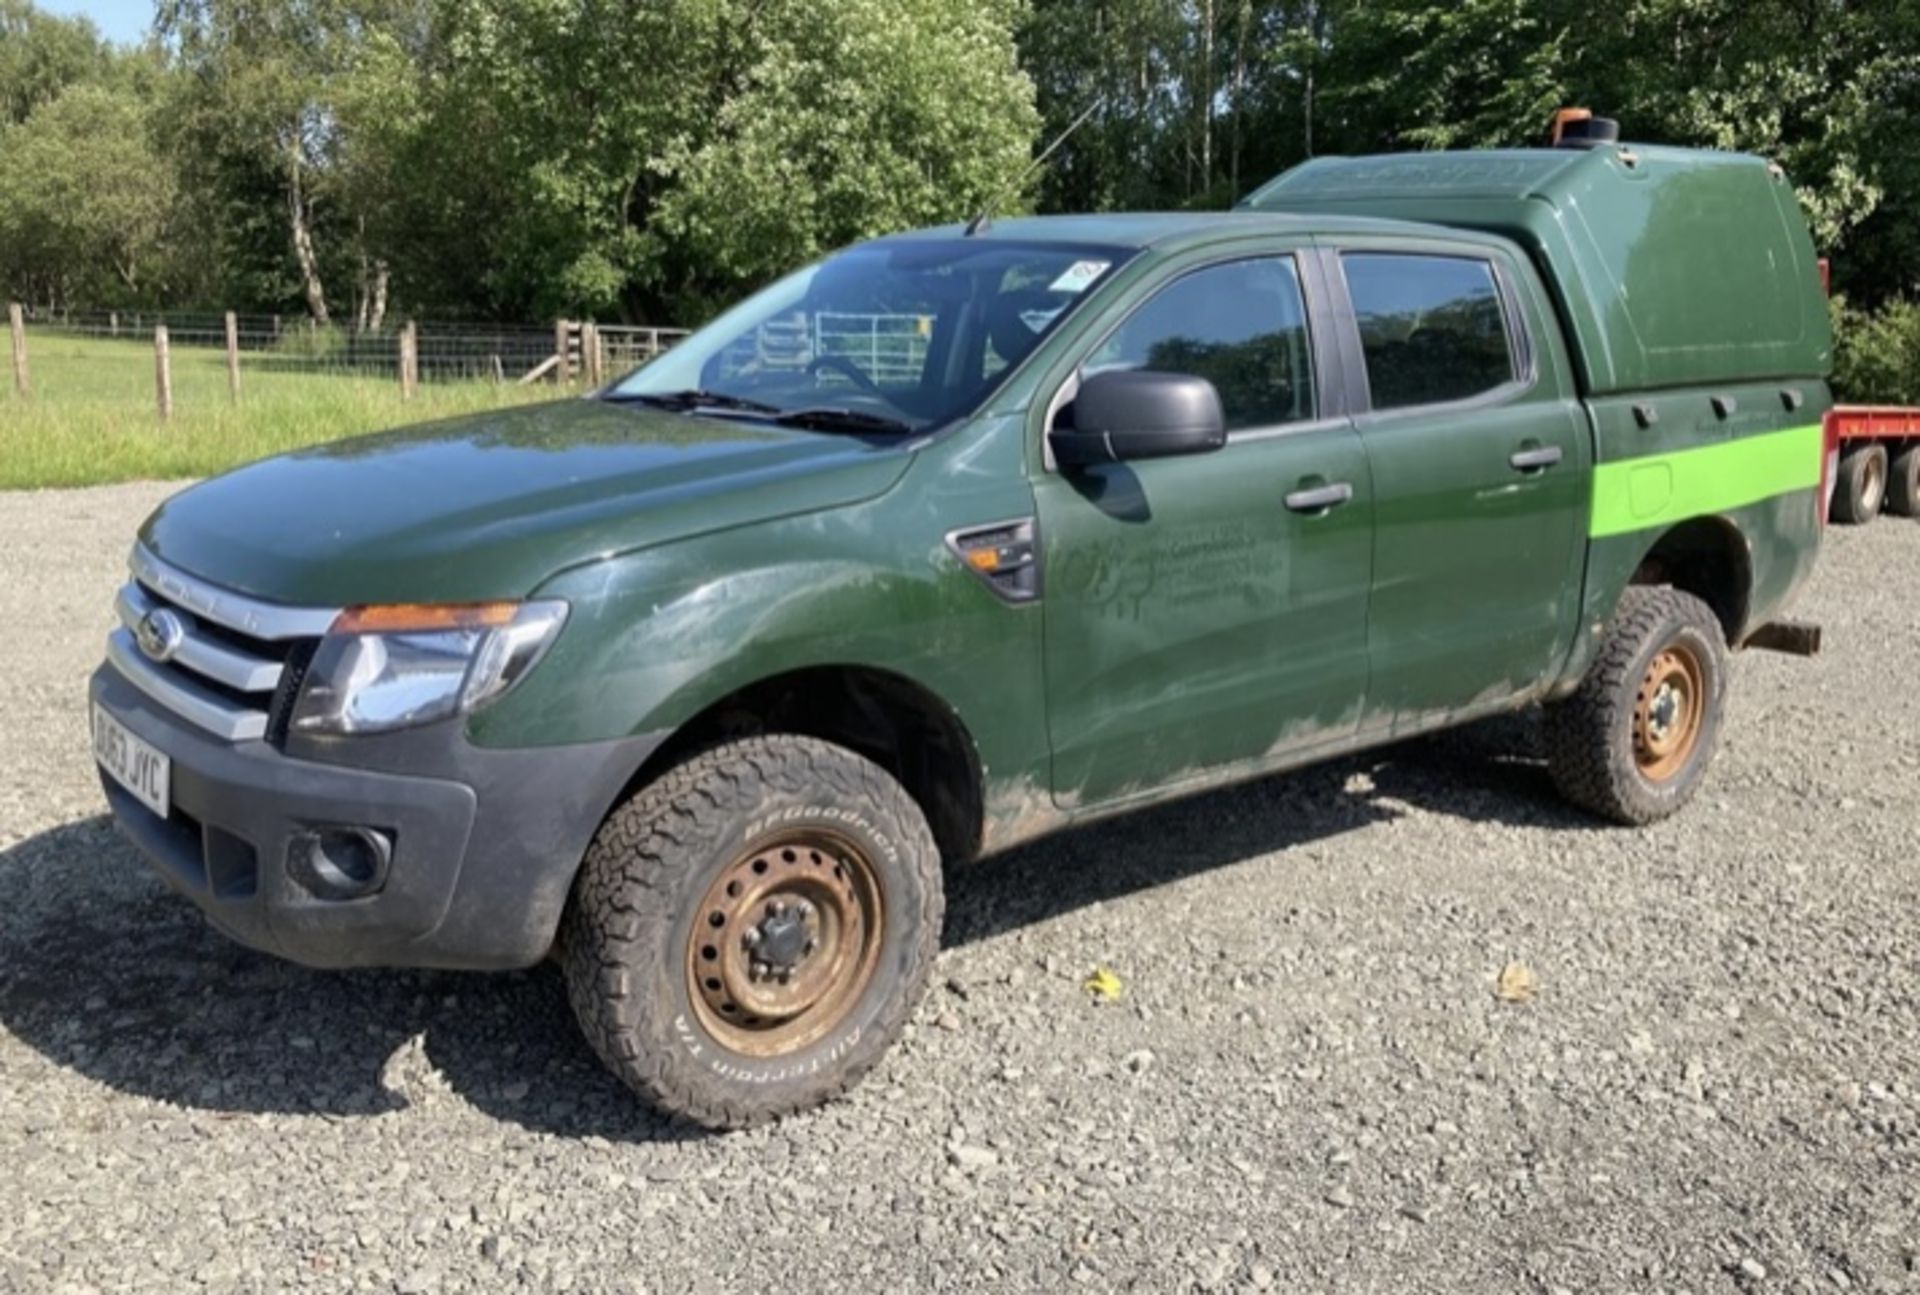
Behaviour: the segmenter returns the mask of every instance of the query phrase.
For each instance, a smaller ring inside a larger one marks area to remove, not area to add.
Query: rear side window
[[[1271,426],[1314,418],[1314,394],[1306,314],[1300,283],[1292,257],[1269,257],[1234,262],[1194,271],[1160,289],[1096,350],[1082,368],[1086,375],[1109,369],[1142,369],[1204,377],[1217,387],[1229,430]]]
[[[1463,257],[1357,253],[1342,258],[1359,329],[1374,410],[1389,410],[1470,399],[1515,379],[1514,353],[1492,266],[1486,261]]]

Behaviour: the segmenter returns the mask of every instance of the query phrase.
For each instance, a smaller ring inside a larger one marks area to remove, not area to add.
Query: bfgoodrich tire
[[[1885,446],[1874,442],[1850,450],[1841,457],[1831,508],[1831,520],[1844,524],[1862,524],[1872,521],[1879,513],[1886,498],[1889,473],[1888,455]]]
[[[1600,816],[1628,825],[1648,824],[1675,813],[1693,798],[1711,761],[1721,727],[1727,680],[1727,650],[1720,622],[1702,600],[1672,588],[1634,586],[1626,590],[1605,639],[1576,692],[1545,709],[1545,736],[1550,770],[1559,789],[1572,802]]]
[[[852,1088],[897,1038],[924,991],[942,926],[943,892],[938,851],[920,809],[884,770],[846,749],[808,738],[773,736],[729,743],[697,756],[642,790],[609,817],[588,851],[562,926],[561,956],[572,1006],[594,1051],[638,1095],[665,1112],[714,1128],[740,1128],[817,1105]]]

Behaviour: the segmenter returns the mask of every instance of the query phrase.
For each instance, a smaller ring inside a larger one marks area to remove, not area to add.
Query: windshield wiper
[[[914,431],[913,425],[901,420],[851,409],[819,407],[798,409],[777,414],[770,420],[778,424],[820,431],[861,433],[902,434]]]
[[[610,393],[604,398],[618,402],[636,402],[678,411],[688,411],[701,408],[707,408],[773,415],[781,413],[779,407],[766,403],[711,390],[688,389],[679,391],[660,393]]]
[[[830,432],[902,434],[915,430],[910,424],[900,420],[857,410],[828,407],[806,408],[788,411],[771,404],[712,390],[689,389],[662,393],[610,393],[604,398],[617,402],[636,402],[680,412],[712,410],[762,416],[775,424]]]

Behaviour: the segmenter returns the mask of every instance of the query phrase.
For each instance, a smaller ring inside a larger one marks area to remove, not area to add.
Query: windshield
[[[1123,249],[957,238],[871,244],[854,248],[783,279],[737,306],[613,388],[610,397],[677,399],[682,408],[747,416],[826,411],[868,418],[873,425],[919,430],[943,424],[976,408],[1084,294],[1131,254]]]

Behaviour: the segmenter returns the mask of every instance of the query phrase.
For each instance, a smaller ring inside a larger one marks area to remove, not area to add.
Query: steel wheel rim
[[[877,968],[884,918],[878,875],[864,853],[839,833],[799,828],[766,838],[742,853],[718,873],[694,916],[686,957],[688,992],[697,1016],[711,1038],[735,1053],[776,1058],[808,1047],[840,1024],[863,996]]]
[[[1633,742],[1636,765],[1643,776],[1654,782],[1668,781],[1684,768],[1697,745],[1704,718],[1706,701],[1706,670],[1698,654],[1687,645],[1675,643],[1658,652],[1650,662],[1638,690],[1633,720]]]

